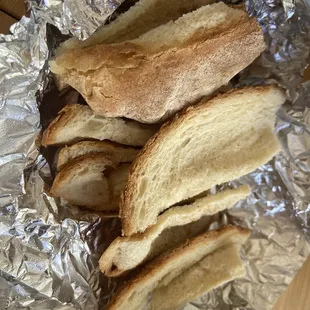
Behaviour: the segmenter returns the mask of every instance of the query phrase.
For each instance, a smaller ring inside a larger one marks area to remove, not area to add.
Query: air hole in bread
[[[115,170],[115,168],[110,166],[107,166],[102,172],[103,175],[108,178],[111,172]]]
[[[139,188],[139,195],[143,195],[145,192],[147,187],[148,181],[148,179],[147,178],[143,178],[141,181]]]
[[[191,140],[191,138],[187,138],[182,144],[181,147],[185,147]]]
[[[116,265],[114,264],[112,264],[110,270],[112,271],[116,271],[114,270],[118,269]]]

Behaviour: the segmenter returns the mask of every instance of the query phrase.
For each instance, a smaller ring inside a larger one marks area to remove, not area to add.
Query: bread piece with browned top
[[[165,253],[146,265],[142,271],[128,281],[121,290],[114,295],[108,307],[108,310],[139,310],[144,309],[148,303],[148,295],[159,285],[166,285],[181,274],[206,257],[217,250],[228,245],[235,244],[243,245],[250,235],[250,231],[236,226],[226,226],[218,230],[206,232],[186,242],[177,248],[170,252]]]
[[[70,146],[67,146],[61,149],[58,155],[57,164],[57,170],[59,171],[63,168],[65,164],[74,159],[80,156],[90,154],[98,153],[102,153],[108,156],[108,157],[112,157],[114,161],[121,162],[125,162],[129,163],[133,161],[137,155],[139,150],[131,147],[125,146],[105,140],[103,141],[82,141],[77,143]]]
[[[74,205],[88,208],[93,210],[105,212],[117,211],[119,207],[119,199],[126,182],[131,164],[126,163],[118,164],[112,158],[100,153],[89,154],[78,157],[68,162],[56,176],[50,191],[51,195],[62,198]]]
[[[51,69],[60,79],[80,92],[90,106],[96,113],[110,117],[124,117],[146,123],[156,123],[164,120],[185,106],[192,104],[203,97],[209,95],[222,86],[227,84],[235,75],[255,60],[265,48],[264,38],[262,32],[254,18],[250,18],[246,12],[227,6],[222,2],[202,7],[197,10],[184,15],[175,21],[171,21],[152,30],[133,40],[115,44],[102,44],[87,48],[67,51],[50,62]]]
[[[129,10],[117,17],[117,19],[107,25],[105,25],[100,28],[87,39],[83,41],[73,38],[68,40],[61,44],[57,50],[57,54],[60,54],[68,50],[83,48],[102,43],[116,43],[133,39],[152,29],[168,22],[176,19],[183,15],[204,5],[209,4],[214,2],[214,0],[169,0],[138,0]]]
[[[57,116],[43,133],[42,144],[43,146],[56,145],[68,145],[86,139],[109,140],[127,145],[136,146],[143,146],[150,137],[156,132],[156,128],[140,124],[134,121],[124,120],[120,118],[110,118],[97,115],[86,105],[75,104],[71,104],[64,107]]]
[[[210,220],[210,216],[224,210],[232,207],[239,201],[246,198],[249,194],[250,190],[248,186],[241,186],[240,188],[234,189],[228,189],[216,194],[196,199],[195,201],[186,205],[173,207],[159,216],[156,224],[148,228],[145,232],[128,237],[119,237],[115,239],[105,251],[101,257],[99,263],[101,271],[107,276],[112,277],[119,276],[126,272],[135,268],[143,263],[151,260],[160,254],[182,243],[207,229]]]

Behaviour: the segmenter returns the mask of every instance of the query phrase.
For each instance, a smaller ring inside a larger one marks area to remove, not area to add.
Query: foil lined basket
[[[103,309],[117,284],[100,275],[98,267],[98,259],[106,247],[120,232],[119,219],[105,218],[77,209],[49,196],[48,192],[52,177],[47,155],[39,146],[41,127],[48,118],[53,116],[58,108],[52,106],[59,96],[50,80],[47,62],[60,40],[69,34],[84,40],[111,17],[117,16],[122,0],[52,0],[48,1],[30,0],[30,15],[11,27],[12,35],[1,35],[0,52],[0,134],[0,309]],[[218,288],[187,305],[184,309],[269,309],[284,290],[309,254],[309,210],[310,132],[309,127],[310,83],[302,83],[302,73],[306,66],[310,43],[310,11],[307,1],[247,0],[246,7],[249,13],[257,18],[264,32],[268,48],[256,62],[237,76],[233,81],[236,86],[277,83],[285,87],[290,100],[279,112],[276,129],[284,150],[276,159],[230,185],[250,184],[253,194],[245,201],[239,203],[232,209],[219,215],[208,229],[213,229],[225,223],[232,223],[252,228],[253,235],[241,254],[246,261],[247,276]],[[219,186],[215,191],[223,189]]]

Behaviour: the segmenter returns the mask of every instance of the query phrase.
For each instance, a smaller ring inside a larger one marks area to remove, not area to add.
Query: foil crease
[[[39,17],[43,18],[49,23],[56,26],[63,34],[70,34],[76,38],[82,40],[87,39],[97,28],[105,23],[107,19],[124,0],[28,0],[29,6],[36,14]]]
[[[55,48],[57,34],[47,37],[46,32],[55,31],[46,28],[46,21],[55,26],[64,34],[71,34],[80,39],[85,39],[101,25],[122,1],[58,0],[41,1],[31,0],[29,4],[32,10],[29,18],[25,17],[11,28],[12,35],[6,36],[1,35],[0,52],[0,202],[0,309],[103,309],[118,283],[99,276],[98,259],[107,246],[119,232],[118,219],[106,219],[90,213],[81,211],[49,196],[48,189],[51,179],[51,171],[44,157],[40,154],[37,143],[41,127],[38,107],[44,95],[49,97],[48,68],[46,62]],[[186,306],[185,309],[270,309],[289,283],[309,253],[309,199],[310,143],[309,116],[310,82],[300,84],[308,56],[310,40],[310,13],[306,2],[286,0],[246,0],[247,11],[257,18],[264,32],[268,48],[256,62],[234,79],[235,86],[263,83],[276,82],[285,87],[291,100],[278,112],[277,130],[283,149],[276,159],[230,185],[250,184],[252,193],[247,200],[239,203],[228,212],[222,213],[217,222],[211,223],[210,230],[226,223],[232,223],[251,228],[254,233],[241,252],[246,264],[247,276],[229,283],[212,291]],[[223,188],[218,186],[214,192]]]

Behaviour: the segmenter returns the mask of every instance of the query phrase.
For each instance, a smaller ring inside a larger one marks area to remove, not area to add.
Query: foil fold
[[[49,196],[48,191],[51,178],[51,170],[39,149],[39,134],[45,117],[38,112],[43,98],[50,95],[51,85],[49,81],[47,61],[56,46],[59,33],[53,28],[47,27],[47,22],[55,26],[64,34],[71,34],[80,39],[85,39],[105,22],[120,4],[122,0],[51,0],[47,1],[29,0],[31,13],[29,18],[23,17],[21,21],[11,27],[12,35],[0,36],[0,242],[0,309],[104,309],[117,284],[101,276],[98,267],[98,259],[106,247],[120,232],[119,220],[102,218],[97,215],[77,209]],[[209,230],[229,222],[253,229],[253,235],[241,252],[246,264],[247,276],[229,283],[212,291],[186,306],[185,309],[270,309],[289,283],[306,258],[309,252],[309,211],[310,131],[309,126],[310,82],[301,84],[303,71],[309,56],[310,32],[310,12],[305,2],[285,0],[246,0],[246,6],[249,13],[257,18],[264,32],[268,48],[257,61],[234,79],[235,86],[251,85],[276,82],[286,88],[290,101],[278,113],[276,129],[284,150],[276,159],[237,181],[231,182],[230,187],[248,183],[253,191],[246,201],[240,202],[230,210],[221,214],[218,220],[210,225]],[[214,192],[223,188],[218,186]]]

